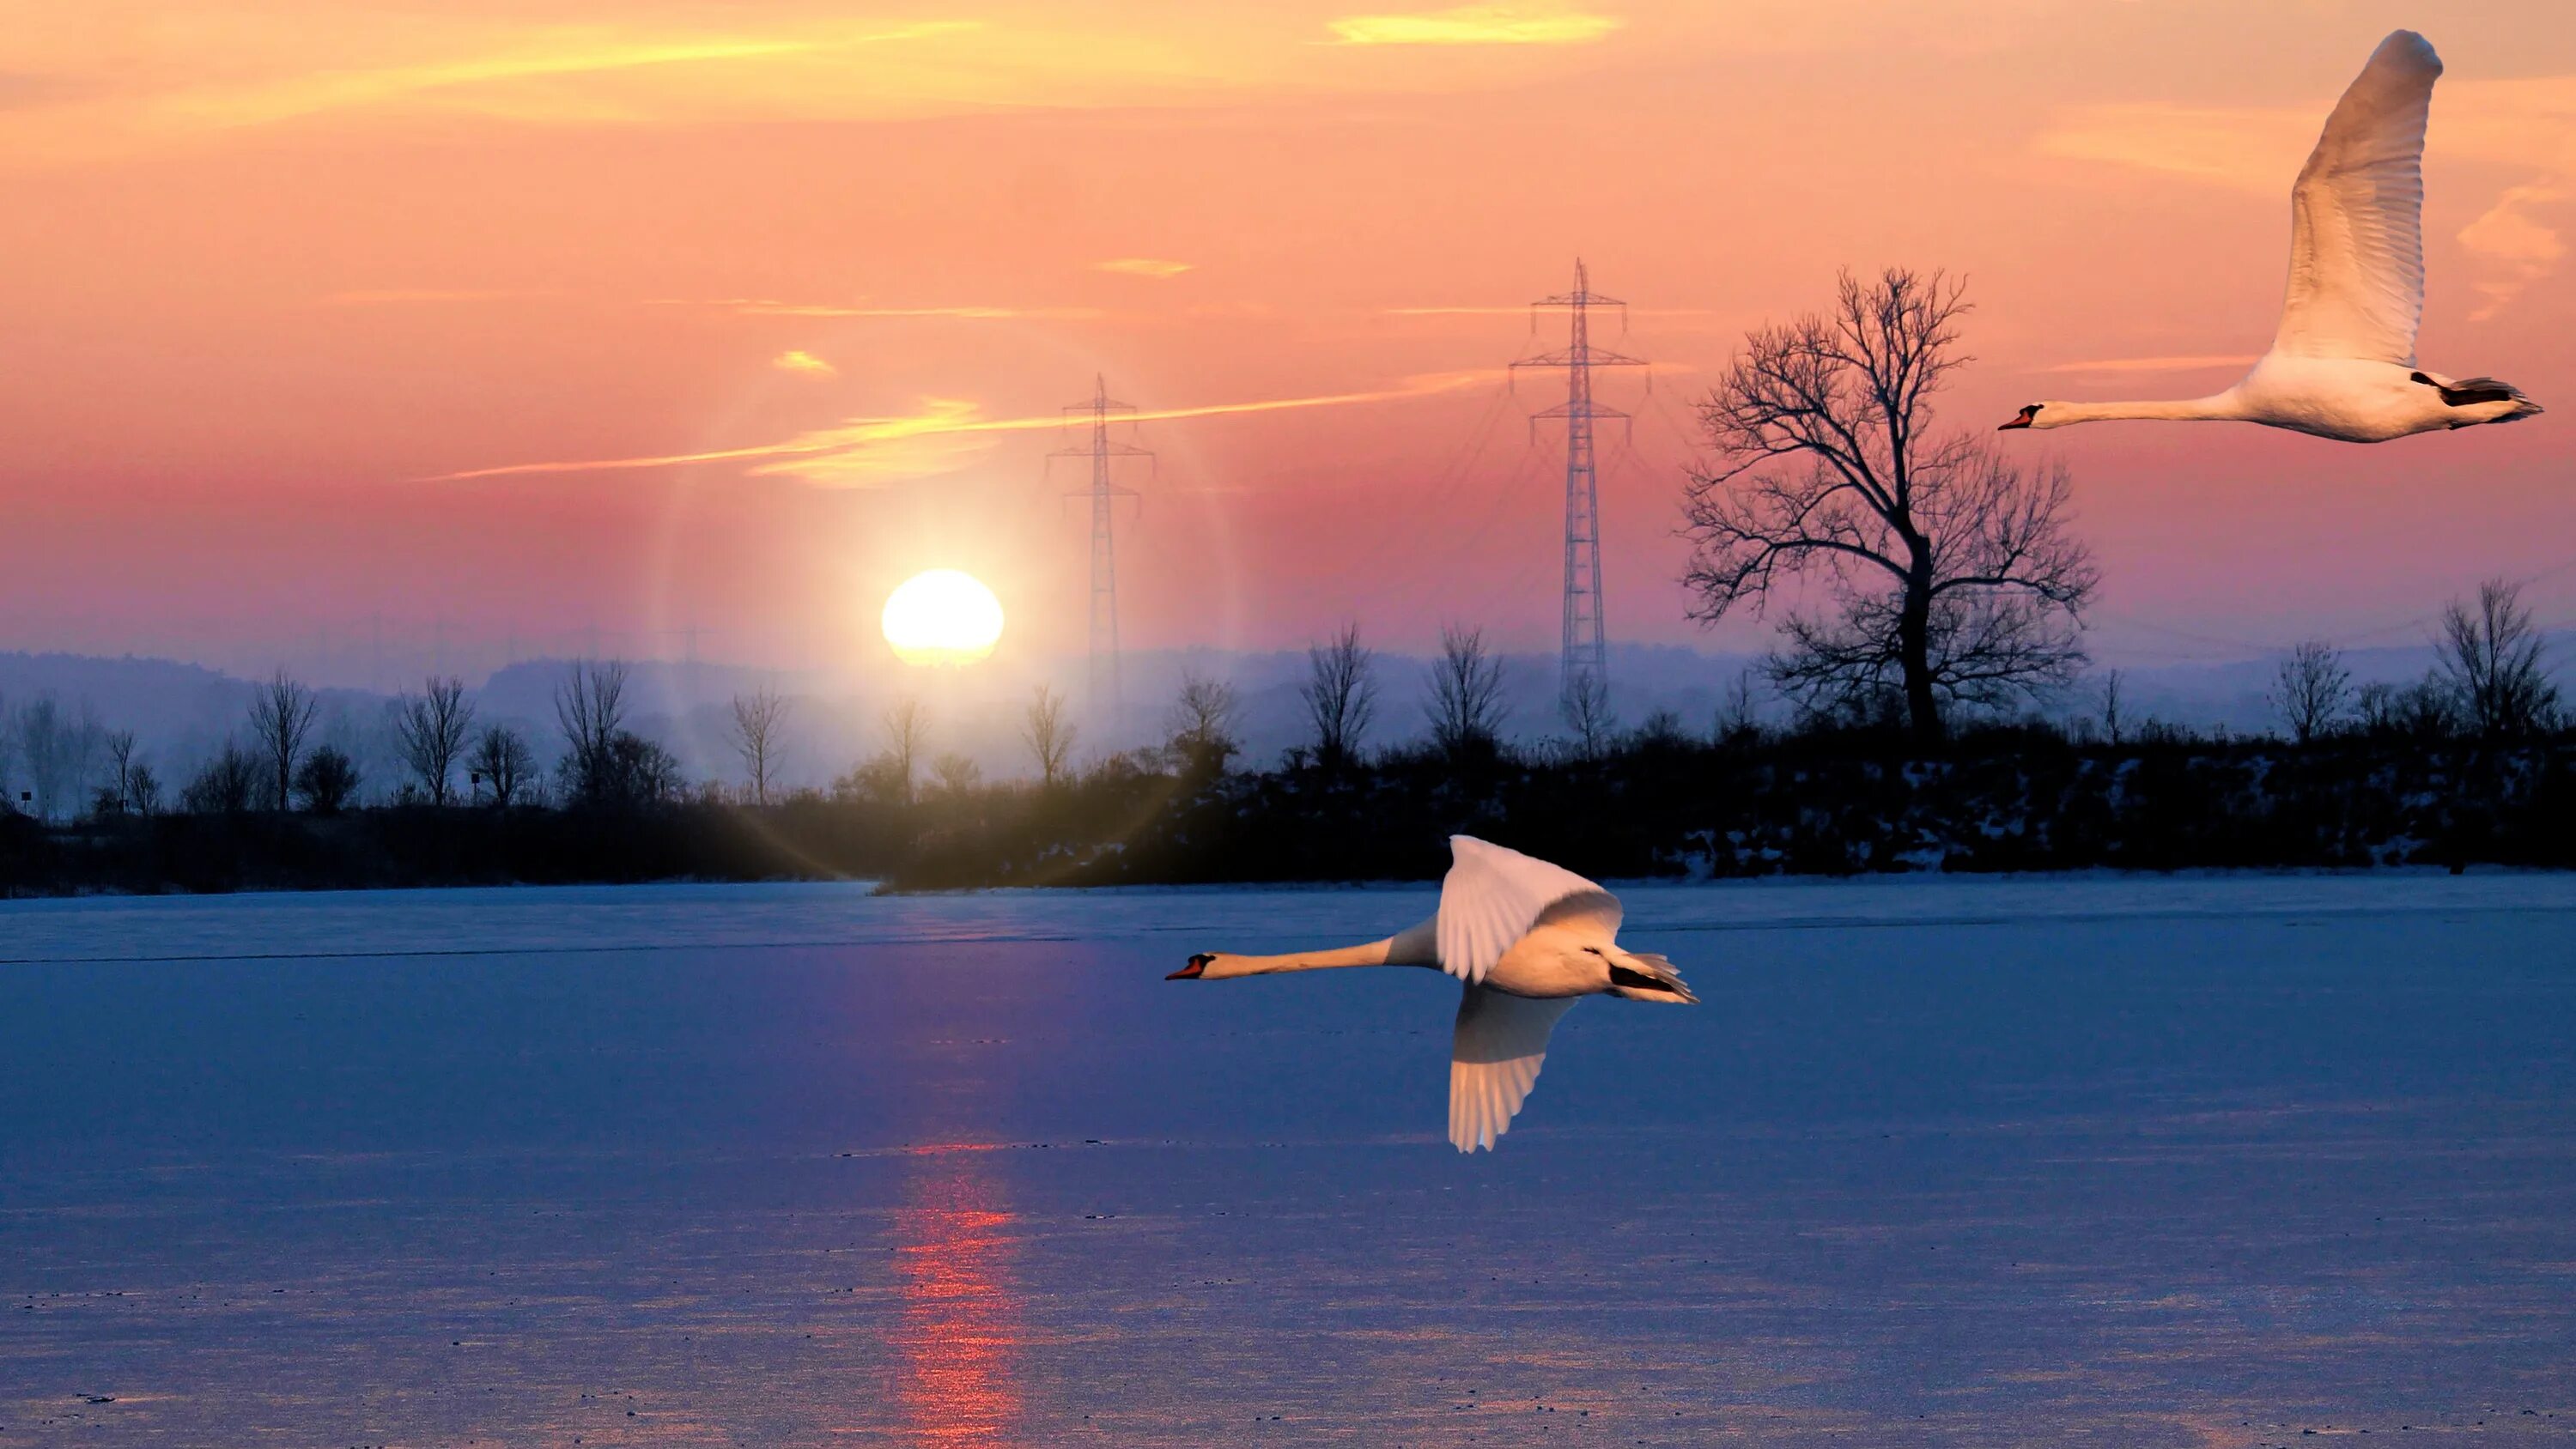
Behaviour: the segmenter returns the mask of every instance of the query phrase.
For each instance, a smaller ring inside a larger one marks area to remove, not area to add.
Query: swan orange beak
[[[1199,953],[1190,957],[1188,963],[1181,969],[1167,975],[1166,980],[1199,979],[1214,958],[1210,953]]]
[[[2013,419],[1999,426],[1998,431],[2025,429],[2032,427],[2032,421],[2039,409],[2037,404],[2024,406]]]

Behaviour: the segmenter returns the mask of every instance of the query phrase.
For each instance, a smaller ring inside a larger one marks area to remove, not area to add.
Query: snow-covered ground
[[[884,898],[842,887],[718,887],[51,901],[0,906],[0,1444],[1359,1444],[2054,1443],[2260,1445],[2358,1431],[2481,1446],[2576,1439],[2576,876],[2395,875],[1787,882],[1629,888],[1629,941],[1680,961],[1707,1002],[1695,1012],[1592,1001],[1567,1018],[1532,1102],[1497,1154],[1461,1160],[1440,1140],[1452,985],[1425,972],[1355,972],[1207,985],[1160,980],[1187,952],[1381,935],[1428,909],[1428,890],[1162,891]]]

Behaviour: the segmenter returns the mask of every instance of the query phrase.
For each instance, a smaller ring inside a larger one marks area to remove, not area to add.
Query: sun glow
[[[900,660],[913,665],[965,665],[989,656],[1003,631],[1004,615],[995,593],[971,575],[952,569],[933,569],[907,580],[888,597],[882,615],[883,635]]]

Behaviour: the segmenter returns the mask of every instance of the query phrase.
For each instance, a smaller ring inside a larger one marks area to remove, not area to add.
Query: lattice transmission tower
[[[1576,260],[1574,291],[1534,301],[1532,310],[1563,310],[1569,315],[1569,346],[1512,362],[1513,369],[1564,369],[1568,382],[1566,402],[1533,417],[1565,420],[1567,437],[1560,690],[1569,701],[1587,675],[1603,688],[1608,683],[1599,532],[1599,512],[1595,454],[1595,422],[1603,417],[1627,421],[1629,414],[1595,402],[1591,372],[1594,368],[1643,366],[1645,361],[1592,345],[1589,312],[1594,307],[1618,307],[1624,333],[1626,302],[1590,291],[1584,262]]]
[[[1092,468],[1089,485],[1066,496],[1091,500],[1091,539],[1089,629],[1089,709],[1095,730],[1112,731],[1123,717],[1120,670],[1114,529],[1115,504],[1119,498],[1141,498],[1136,490],[1119,485],[1113,480],[1113,460],[1123,457],[1154,457],[1148,449],[1112,441],[1108,427],[1113,414],[1135,412],[1133,405],[1111,399],[1105,391],[1105,379],[1095,375],[1095,393],[1089,401],[1065,405],[1065,414],[1088,413],[1092,433],[1088,445],[1057,450],[1049,455],[1049,466],[1058,458],[1088,459]]]

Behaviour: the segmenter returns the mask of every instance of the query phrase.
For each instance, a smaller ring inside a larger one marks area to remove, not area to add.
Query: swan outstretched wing
[[[2383,40],[2332,112],[2293,189],[2293,232],[2287,296],[2274,350],[2284,355],[2368,359],[2412,368],[2423,294],[2421,158],[2432,90],[2444,67],[2431,45],[2417,33],[2400,29]]]
[[[1593,882],[1547,862],[1470,837],[1452,835],[1453,866],[1444,879],[1435,927],[1441,969],[1471,984],[1483,981],[1499,958],[1536,924],[1579,916],[1592,917],[1614,934],[1622,916],[1618,900]]]
[[[1450,1093],[1449,1138],[1461,1153],[1492,1147],[1522,1105],[1539,1074],[1553,1026],[1573,1006],[1575,998],[1524,998],[1471,984],[1464,989],[1455,1028]]]

